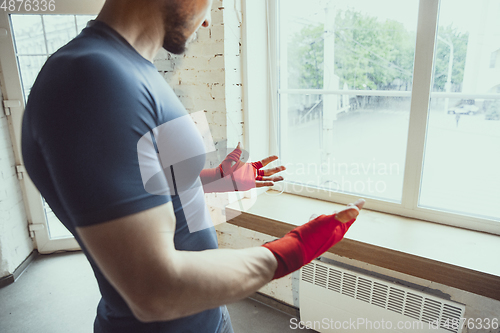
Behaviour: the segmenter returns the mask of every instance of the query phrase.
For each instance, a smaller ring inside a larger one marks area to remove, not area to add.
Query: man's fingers
[[[264,171],[264,176],[270,176],[282,171],[286,170],[287,169],[283,166],[278,166],[280,167],[276,167],[271,169],[262,170]]]
[[[359,208],[357,209],[362,209],[364,205],[367,202],[363,199],[359,199],[353,204]]]
[[[357,217],[359,213],[359,209],[355,206],[351,206],[351,207],[346,208],[337,213],[336,214],[335,218],[339,221],[343,223],[345,223]]]
[[[276,176],[274,177],[261,177],[263,178],[259,181],[270,181],[275,182],[282,181],[285,179],[281,176]]]
[[[274,186],[275,181],[276,182],[283,181],[284,179],[284,178],[280,176],[277,176],[273,177],[262,177],[262,179],[257,181],[256,182],[256,187],[265,187]]]
[[[271,181],[256,181],[256,186],[257,188],[264,187],[269,187],[274,186],[274,183]]]
[[[264,167],[270,163],[278,159],[278,156],[274,155],[272,156],[270,156],[262,160],[261,161],[261,162]]]
[[[341,222],[345,223],[357,217],[359,214],[360,208],[361,210],[365,203],[365,199],[359,199],[353,204],[348,204],[346,208],[336,213],[336,219]]]

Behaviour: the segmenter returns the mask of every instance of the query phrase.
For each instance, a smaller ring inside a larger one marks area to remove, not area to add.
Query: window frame
[[[52,253],[58,251],[66,251],[79,250],[80,247],[74,237],[54,238],[49,237],[48,223],[45,217],[42,196],[29,177],[25,169],[21,151],[21,127],[25,106],[23,90],[14,44],[13,33],[9,15],[14,14],[43,15],[97,15],[105,0],[65,0],[55,2],[55,11],[27,11],[23,8],[13,11],[6,11],[0,10],[0,60],[1,68],[0,77],[2,81],[1,92],[8,123],[14,153],[15,165],[21,187],[28,223],[29,230],[36,243],[36,249],[41,253]]]
[[[477,98],[500,98],[500,94],[469,94],[432,92],[432,80],[434,56],[437,37],[440,0],[419,0],[419,6],[412,92],[377,92],[381,95],[388,96],[411,95],[411,105],[402,196],[400,204],[369,197],[365,207],[372,210],[483,232],[500,235],[500,222],[492,219],[454,213],[435,209],[419,207],[418,202],[420,193],[430,102],[432,98],[466,98],[470,96]],[[272,82],[273,78],[284,81],[279,75],[280,66],[284,65],[279,53],[280,49],[279,32],[279,0],[268,0],[267,5],[267,45],[260,44],[246,45],[247,51],[254,50],[245,60],[245,63],[253,61],[249,58],[255,54],[255,47],[265,48],[268,56],[269,75],[265,85],[271,92],[267,108],[269,145],[268,151],[280,154],[278,141],[281,134],[276,134],[276,127],[272,123],[278,123],[278,131],[286,130],[287,118],[278,112],[280,96],[291,93],[316,94],[346,94],[346,91],[299,89],[281,89]],[[361,196],[316,188],[286,181],[281,184],[275,185],[274,189],[297,195],[333,202],[346,204],[354,201]],[[246,86],[263,85],[263,81],[252,80],[247,76],[244,81]],[[371,96],[375,95],[373,91],[348,91],[347,94],[358,95],[366,94]],[[246,124],[246,134],[256,130],[254,124]],[[249,93],[246,87],[247,99],[255,98],[257,94]],[[252,109],[244,114],[258,114],[262,112]],[[252,138],[247,135],[247,142],[252,142]],[[249,105],[245,104],[245,110],[249,110]],[[251,23],[244,22],[251,27]],[[243,46],[246,41],[244,36]]]

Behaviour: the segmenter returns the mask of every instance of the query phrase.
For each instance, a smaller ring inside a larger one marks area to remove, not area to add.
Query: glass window
[[[91,15],[41,15],[11,14],[10,17],[14,35],[14,41],[21,78],[25,100],[26,100],[30,92],[35,79],[43,65],[49,56],[76,36],[85,26],[87,22],[95,17]]]
[[[372,1],[368,0],[334,1],[310,0],[305,7],[303,1],[281,0],[279,12],[280,63],[279,112],[281,121],[280,136],[280,156],[287,168],[286,179],[293,183],[396,202],[401,202],[405,166],[418,10],[418,0],[405,1],[393,0]]]
[[[12,14],[10,15],[14,38],[14,42],[19,69],[25,101],[26,101],[36,78],[43,65],[49,56],[76,36],[85,26],[86,22],[95,17],[87,15],[34,15]],[[50,239],[72,237],[71,233],[63,226],[44,199],[42,197],[44,210],[49,232]]]
[[[423,207],[500,220],[500,122],[500,68],[493,66],[492,54],[496,54],[500,47],[500,26],[497,21],[500,14],[500,1],[496,0],[460,1],[459,6],[456,0],[441,0],[433,79],[433,85],[428,125],[419,205]]]

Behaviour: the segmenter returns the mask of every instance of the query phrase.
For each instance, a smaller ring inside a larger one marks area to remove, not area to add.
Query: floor
[[[92,271],[84,255],[80,252],[40,256],[31,264],[15,283],[0,289],[0,333],[21,333],[42,332],[59,333],[87,333],[92,332],[92,326],[95,315],[96,306],[100,296]],[[273,308],[251,299],[246,299],[239,302],[227,305],[235,333],[270,333],[293,332],[298,330],[290,328],[290,316]],[[301,332],[313,333],[313,330],[301,330]]]

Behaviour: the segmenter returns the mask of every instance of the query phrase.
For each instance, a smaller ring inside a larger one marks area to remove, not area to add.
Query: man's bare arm
[[[177,251],[174,247],[175,214],[170,203],[135,214],[93,226],[77,228],[77,232],[104,275],[123,297],[137,318],[144,322],[171,320],[193,314],[247,297],[270,281],[277,267],[277,261],[271,252],[263,246],[239,250],[223,249],[200,251]]]
[[[170,320],[183,317],[238,300],[247,297],[272,280],[278,264],[274,254],[267,247],[257,247],[237,250],[229,249],[221,249],[201,251],[177,251],[174,246],[175,217],[171,202],[164,205],[135,214],[93,226],[76,228],[78,233],[102,272],[123,297],[137,318],[145,322]],[[335,215],[339,222],[345,223],[357,217],[364,201],[355,205],[351,204]]]

